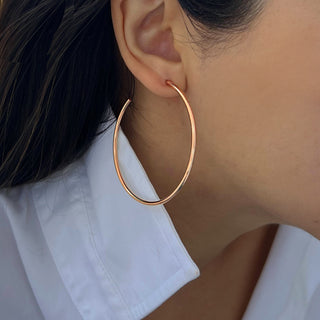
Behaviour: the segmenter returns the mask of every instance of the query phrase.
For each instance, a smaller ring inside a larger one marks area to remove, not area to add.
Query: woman
[[[198,0],[39,0],[2,0],[0,21],[0,153],[1,157],[0,178],[0,310],[2,319],[66,319],[70,320],[135,319],[312,320],[320,319],[320,164],[319,106],[320,42],[320,2],[316,0],[238,0],[220,1]]]

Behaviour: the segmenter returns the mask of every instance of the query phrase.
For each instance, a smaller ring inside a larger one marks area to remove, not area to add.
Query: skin
[[[235,276],[230,296],[220,303],[221,310],[213,305],[207,318],[212,319],[213,312],[222,319],[240,319],[263,264],[256,261],[264,261],[270,247],[263,244],[272,242],[278,223],[300,227],[320,240],[320,92],[318,88],[320,69],[320,2],[316,0],[269,0],[253,26],[223,49],[212,47],[207,58],[200,57],[195,44],[190,43],[186,25],[191,33],[195,31],[176,0],[110,0],[115,34],[123,61],[135,77],[136,85],[134,100],[135,111],[127,109],[121,125],[161,199],[170,194],[182,178],[189,157],[191,132],[185,106],[176,92],[164,83],[166,79],[172,80],[185,94],[193,110],[197,128],[197,147],[193,168],[185,185],[177,196],[165,205],[177,231],[192,258],[200,268],[201,276],[184,287],[148,318],[178,319],[184,313],[177,305],[184,305],[187,312],[190,304],[199,312],[203,309],[201,303],[204,297],[215,297],[212,289],[231,287],[230,274]],[[241,286],[241,278],[249,279],[253,266],[257,268],[248,285],[243,291],[232,290]],[[233,313],[223,314],[230,301],[234,301]],[[201,299],[195,299],[197,293],[201,291]],[[209,284],[210,291],[203,288]],[[238,263],[245,260],[251,263]]]

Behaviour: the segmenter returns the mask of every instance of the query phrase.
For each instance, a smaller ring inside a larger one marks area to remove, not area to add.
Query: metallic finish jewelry
[[[132,102],[129,98],[122,108],[118,117],[115,128],[113,138],[113,155],[115,167],[118,176],[122,185],[129,194],[131,196],[136,200],[141,203],[147,205],[156,205],[163,204],[171,200],[181,189],[185,183],[190,173],[193,163],[196,145],[196,129],[194,117],[192,110],[183,92],[170,80],[166,80],[166,84],[170,86],[175,90],[176,90],[183,100],[187,108],[191,126],[192,131],[191,144],[191,150],[187,168],[183,177],[181,181],[174,191],[168,196],[166,198],[155,201],[148,201],[144,200],[137,196],[129,189],[124,180],[122,176],[119,168],[117,151],[118,135],[121,120],[127,107]]]

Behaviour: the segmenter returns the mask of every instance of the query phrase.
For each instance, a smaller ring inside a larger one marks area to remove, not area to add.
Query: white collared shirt
[[[164,206],[146,206],[134,200],[122,187],[115,170],[112,151],[112,141],[115,122],[102,135],[98,136],[86,154],[66,168],[41,181],[11,189],[0,190],[0,318],[7,320],[127,320],[142,319],[158,307],[186,284],[200,276],[199,269],[185,248]],[[263,269],[243,318],[243,320],[320,320],[320,241],[301,229],[287,225],[280,225]],[[129,142],[120,127],[118,146],[119,161],[122,174],[129,187],[142,198],[150,200],[159,199],[150,181]]]

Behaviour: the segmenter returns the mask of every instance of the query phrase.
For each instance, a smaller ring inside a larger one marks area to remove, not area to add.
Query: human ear
[[[115,35],[121,55],[128,68],[135,77],[138,80],[153,93],[168,98],[176,96],[176,92],[164,82],[167,80],[173,81],[180,89],[184,90],[186,85],[186,77],[181,56],[182,46],[176,46],[178,40],[174,33],[180,34],[178,29],[182,24],[177,22],[182,20],[181,8],[176,0],[111,0],[111,11],[114,31]]]

